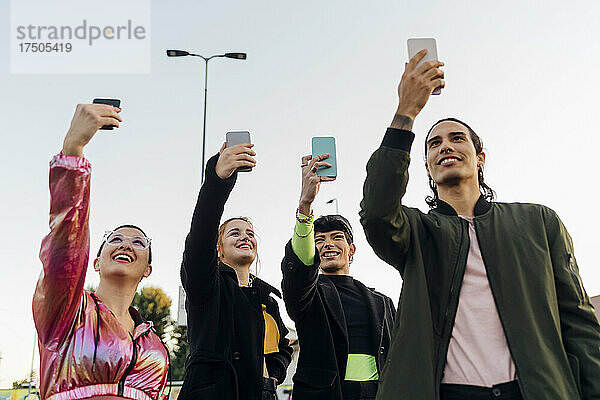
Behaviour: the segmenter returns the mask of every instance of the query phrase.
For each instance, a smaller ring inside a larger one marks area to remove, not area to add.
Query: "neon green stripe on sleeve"
[[[301,222],[296,219],[296,224],[294,229],[294,233],[292,237],[291,245],[294,252],[305,265],[310,266],[314,264],[315,252],[313,222],[314,216],[307,222]],[[296,216],[301,219],[305,219],[309,218],[298,211]]]

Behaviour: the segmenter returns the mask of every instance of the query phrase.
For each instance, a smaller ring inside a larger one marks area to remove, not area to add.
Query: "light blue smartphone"
[[[336,146],[334,137],[312,137],[312,156],[313,158],[320,155],[326,154],[330,154],[329,158],[322,160],[332,165],[330,167],[322,167],[317,170],[317,176],[332,177],[337,177],[337,171]]]

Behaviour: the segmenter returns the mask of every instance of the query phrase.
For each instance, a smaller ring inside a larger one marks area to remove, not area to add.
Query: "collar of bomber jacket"
[[[482,194],[480,196],[474,207],[474,215],[477,216],[481,215],[489,211],[491,207],[491,203],[486,200]],[[434,210],[442,214],[447,215],[458,216],[457,212],[456,212],[452,206],[440,199],[438,199],[437,203],[437,207],[434,208]]]

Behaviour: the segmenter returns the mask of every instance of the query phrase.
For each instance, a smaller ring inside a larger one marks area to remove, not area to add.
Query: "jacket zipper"
[[[482,246],[480,245],[480,250],[482,259],[486,270],[486,274],[496,309],[505,337],[511,358],[515,366],[515,372],[517,376],[517,383],[522,396],[523,400],[527,399],[520,380],[519,377],[519,367],[515,358],[512,351],[503,319],[499,309],[498,308],[498,303],[494,289],[491,281],[489,277],[488,265],[485,260],[486,260]],[[477,224],[473,221],[477,238],[479,242],[479,235],[477,229]]]
[[[578,275],[575,271],[573,267],[574,261],[573,262],[573,257],[571,253],[567,253],[568,261],[568,266],[569,272],[573,279],[575,283],[579,298],[580,304],[583,300],[584,296],[584,291],[582,283]]]
[[[443,378],[442,373],[440,373],[440,369],[444,366],[445,362],[440,364],[442,345],[442,340],[444,335],[444,331],[449,312],[449,306],[454,293],[454,283],[461,258],[460,257],[463,246],[464,238],[464,223],[460,217],[457,217],[461,227],[461,239],[459,245],[457,259],[454,268],[451,281],[451,286],[449,292],[448,299],[441,326],[440,341],[437,350],[435,359],[436,363],[436,368],[435,375],[439,382],[439,383],[436,387],[436,398],[438,398],[441,382]],[[451,337],[451,330],[449,333],[447,342],[444,346],[447,350]],[[465,267],[466,265],[466,259],[465,261]]]
[[[132,358],[130,363],[127,368],[124,372],[118,384],[118,396],[123,397],[124,393],[124,387],[126,378],[128,374],[132,371],[136,364],[138,355],[137,346],[137,341],[144,335],[149,331],[146,331],[140,335],[137,339],[133,339],[133,336],[130,334],[132,341],[133,346],[132,351]]]
[[[381,370],[383,366],[379,365],[381,364],[380,358],[384,356],[381,352],[382,347],[383,343],[384,330],[386,318],[386,313],[387,309],[385,300],[382,296],[378,295],[383,302],[384,306],[384,310],[380,336],[379,347],[378,349],[379,355],[377,358],[377,362],[378,372],[379,378],[381,378]]]

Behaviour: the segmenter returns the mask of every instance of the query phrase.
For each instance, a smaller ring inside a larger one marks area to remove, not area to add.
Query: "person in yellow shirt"
[[[252,222],[246,217],[231,218],[219,224],[227,200],[236,182],[238,168],[255,166],[254,152],[251,144],[241,144],[227,148],[223,146],[220,152],[207,161],[205,180],[201,188],[193,215],[190,230],[186,240],[181,271],[182,284],[186,292],[186,305],[190,354],[186,364],[186,372],[179,399],[259,400],[276,400],[276,384],[284,380],[291,359],[292,349],[286,336],[288,332],[280,316],[277,302],[273,296],[282,297],[277,289],[250,273],[250,268],[257,258],[258,246]]]

